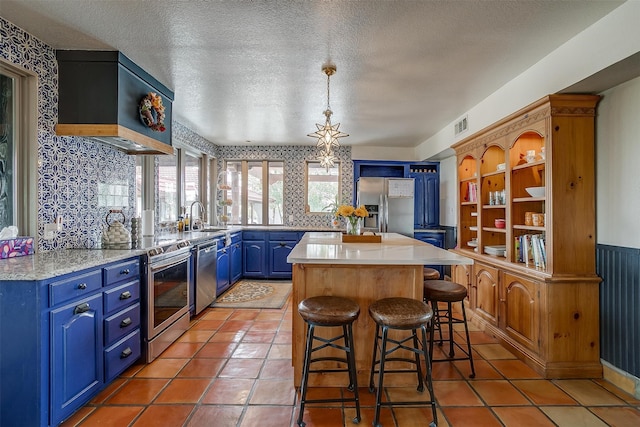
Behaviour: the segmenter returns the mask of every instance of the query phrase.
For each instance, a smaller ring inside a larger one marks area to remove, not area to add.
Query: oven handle
[[[187,260],[191,255],[190,253],[180,257],[178,260],[171,260],[171,261],[160,264],[150,264],[149,267],[151,272],[155,272],[161,270],[177,265]]]

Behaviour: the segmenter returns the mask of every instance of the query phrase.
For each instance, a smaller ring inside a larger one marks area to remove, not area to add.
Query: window
[[[187,211],[186,213],[204,221],[204,214],[199,206],[195,205],[191,208],[192,204],[197,201],[202,203],[204,194],[201,188],[201,175],[202,171],[201,164],[201,158],[191,153],[185,153],[184,182],[183,190],[184,192],[184,206]],[[194,217],[190,220],[193,221]]]
[[[283,177],[284,163],[280,161],[227,161],[218,183],[229,185],[231,189],[223,191],[220,196],[224,200],[231,200],[231,206],[219,207],[219,216],[225,208],[231,224],[275,225],[283,224]]]
[[[283,224],[283,218],[284,214],[283,209],[283,201],[284,166],[283,162],[269,162],[268,177],[269,188],[268,199],[268,206],[269,224]]]
[[[37,228],[36,219],[37,215],[36,180],[37,167],[35,163],[37,158],[36,138],[37,108],[37,79],[32,73],[0,62],[0,229],[10,225],[16,225],[21,235],[35,235]]]
[[[327,169],[318,162],[308,161],[306,165],[306,213],[323,213],[331,211],[329,206],[337,201],[340,202],[339,197],[341,193],[340,184],[340,163],[336,163],[334,167]]]
[[[16,225],[17,215],[17,209],[16,196],[18,192],[16,187],[15,178],[16,140],[15,136],[17,131],[16,126],[16,78],[6,75],[0,74],[0,229],[12,225]]]
[[[178,155],[164,155],[157,156],[158,160],[158,201],[158,222],[171,221],[175,221],[178,216],[178,209],[179,205],[177,188],[178,188]]]

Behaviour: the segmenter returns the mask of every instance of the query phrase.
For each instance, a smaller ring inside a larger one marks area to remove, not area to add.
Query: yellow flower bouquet
[[[347,221],[347,234],[360,234],[360,230],[361,220],[369,215],[364,205],[362,205],[356,208],[350,205],[341,205],[336,212],[336,216],[344,217]]]

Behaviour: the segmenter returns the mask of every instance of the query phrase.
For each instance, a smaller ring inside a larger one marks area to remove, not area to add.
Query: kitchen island
[[[396,233],[381,233],[382,241],[378,243],[341,243],[341,233],[321,232],[308,232],[287,257],[287,261],[293,265],[293,292],[292,296],[293,328],[292,362],[294,367],[294,384],[300,385],[306,336],[305,323],[296,311],[298,303],[308,297],[323,295],[349,297],[359,304],[361,312],[353,327],[356,364],[359,386],[367,386],[376,325],[367,313],[369,305],[379,299],[390,297],[407,297],[421,300],[423,291],[423,265],[473,264],[473,260]],[[345,386],[345,373],[340,373],[311,374],[309,381],[310,386]],[[391,376],[384,381],[390,385],[407,385],[415,383],[415,377],[405,376]],[[341,334],[339,328],[320,328],[315,332],[325,338]],[[323,362],[329,367],[339,366],[334,362]],[[327,353],[339,353],[332,349],[326,349]],[[313,369],[321,368],[319,362]]]

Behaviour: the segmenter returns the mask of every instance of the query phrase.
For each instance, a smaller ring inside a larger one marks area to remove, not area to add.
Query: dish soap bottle
[[[190,229],[190,223],[189,214],[186,214],[184,220],[184,231],[189,231]]]

